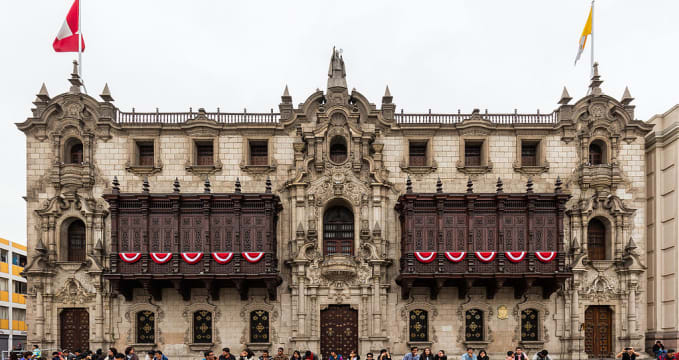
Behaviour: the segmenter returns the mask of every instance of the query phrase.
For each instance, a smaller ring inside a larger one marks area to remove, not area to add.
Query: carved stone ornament
[[[508,319],[509,315],[508,314],[508,308],[504,305],[502,305],[498,307],[497,311],[497,315],[498,319],[503,320],[504,320]]]
[[[200,310],[206,310],[212,313],[213,317],[212,322],[212,327],[213,331],[212,335],[212,339],[219,339],[219,320],[221,313],[218,307],[209,303],[209,297],[207,295],[201,299],[197,299],[190,305],[185,307],[182,315],[187,325],[187,329],[185,332],[184,343],[189,345],[192,350],[206,350],[214,345],[209,343],[193,344],[193,313]]]
[[[429,333],[428,335],[429,343],[435,343],[439,341],[436,332],[436,327],[432,326],[438,315],[438,308],[430,302],[428,295],[412,295],[407,303],[401,308],[400,315],[402,321],[401,325],[403,329],[400,333],[400,337],[399,341],[403,343],[409,342],[409,314],[411,310],[420,309],[427,311],[429,318]]]
[[[247,344],[250,349],[255,350],[268,350],[269,344],[270,343],[279,343],[279,341],[276,330],[280,326],[279,321],[279,312],[276,306],[268,300],[267,296],[251,296],[248,300],[248,302],[241,307],[240,315],[242,327],[240,342],[242,344]],[[250,313],[256,310],[263,310],[269,312],[269,336],[270,342],[268,343],[251,343],[249,338],[250,322]]]
[[[59,303],[66,304],[82,304],[89,303],[94,298],[95,294],[86,290],[78,280],[74,278],[68,278],[65,282],[62,288],[56,293],[55,298]]]
[[[162,308],[154,304],[145,302],[143,303],[137,303],[130,305],[124,315],[125,321],[131,324],[130,329],[127,335],[127,344],[134,344],[136,350],[151,350],[156,344],[163,343],[161,328],[159,325],[162,322],[164,315]],[[154,337],[155,341],[154,343],[136,344],[137,334],[137,314],[142,311],[149,311],[153,313],[155,318],[154,323],[155,321],[154,328],[155,332]]]

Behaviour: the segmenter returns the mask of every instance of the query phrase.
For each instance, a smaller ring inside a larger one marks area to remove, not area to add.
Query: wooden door
[[[612,347],[612,319],[613,315],[611,310],[606,306],[589,306],[585,313],[585,352],[591,357],[609,357],[613,356]]]
[[[61,349],[67,349],[71,351],[89,349],[89,314],[86,308],[69,308],[62,311],[60,315],[60,320],[61,340],[60,345]]]
[[[348,359],[349,353],[353,350],[358,352],[358,312],[347,305],[330,305],[328,308],[321,311],[321,349],[322,359],[326,359],[330,356],[330,352],[334,351],[341,355],[344,359]]]

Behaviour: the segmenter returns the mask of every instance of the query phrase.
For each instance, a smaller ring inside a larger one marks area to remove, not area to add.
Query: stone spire
[[[206,176],[206,179],[204,183],[204,194],[208,194],[211,193],[211,184],[209,179],[210,178]]]
[[[341,52],[333,47],[328,73],[328,77],[327,88],[329,89],[337,87],[347,89],[345,64],[344,63]]]
[[[626,87],[620,101],[622,104],[626,106],[630,104],[634,99],[631,95],[629,90],[627,86]]]
[[[438,177],[436,185],[436,192],[439,193],[443,193],[443,185],[440,177]]]
[[[529,176],[527,181],[526,188],[526,193],[532,194],[533,192],[534,194],[533,186],[533,182],[532,177]]]
[[[390,92],[388,85],[387,85],[382,99],[382,103],[384,104],[388,104],[392,103],[393,99],[393,97]]]
[[[473,183],[471,177],[468,177],[467,188],[467,193],[472,194],[473,192]]]
[[[560,100],[557,102],[562,105],[567,105],[572,99],[572,98],[569,94],[565,86],[564,87],[561,96]]]
[[[406,181],[406,193],[412,193],[412,182],[409,175],[408,174]]]
[[[112,182],[112,193],[115,194],[119,194],[120,192],[120,184],[117,178],[117,176],[114,176],[114,178]]]
[[[235,193],[239,194],[240,192],[241,194],[241,184],[239,178],[239,177],[236,178],[235,187]]]
[[[73,62],[73,70],[71,74],[71,79],[70,77],[69,81],[71,84],[70,92],[76,94],[80,93],[80,88],[83,84],[80,78],[78,70],[78,63],[75,59]]]
[[[44,102],[46,102],[50,101],[50,97],[47,90],[45,83],[42,83],[42,85],[37,96],[38,99]]]
[[[176,177],[173,184],[173,193],[177,194],[180,193],[180,189],[181,187],[180,183],[178,179],[178,177]]]
[[[496,193],[501,194],[503,193],[503,183],[500,177],[499,176],[496,185]]]
[[[115,100],[112,97],[107,83],[105,83],[104,89],[103,89],[101,94],[100,95],[101,98],[106,102],[111,102]]]
[[[592,95],[597,96],[601,95],[602,93],[600,86],[603,82],[604,81],[600,79],[600,77],[598,69],[598,62],[593,63],[593,75],[591,79],[590,87],[590,91]]]
[[[562,193],[562,181],[560,178],[560,176],[557,176],[557,178],[555,182],[555,187],[554,192],[558,194],[561,193]]]
[[[148,179],[148,177],[144,177],[142,184],[142,192],[143,194],[148,195],[150,191],[150,185]]]

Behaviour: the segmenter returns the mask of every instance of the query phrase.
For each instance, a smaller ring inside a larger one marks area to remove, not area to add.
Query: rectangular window
[[[538,148],[539,142],[526,141],[522,141],[521,146],[521,166],[538,166]]]
[[[269,312],[262,310],[255,310],[250,313],[251,317],[250,327],[251,341],[253,343],[266,343],[270,342],[269,333]]]
[[[13,307],[12,312],[13,321],[25,321],[26,315],[26,310],[24,309],[14,308]]]
[[[8,279],[0,278],[0,291],[8,291]]]
[[[9,253],[8,250],[2,249],[0,249],[0,262],[7,263],[8,263],[8,257]]]
[[[212,141],[199,141],[201,142],[196,142],[195,146],[196,150],[196,165],[201,166],[210,166],[214,165],[214,150]]]
[[[21,254],[13,253],[12,256],[12,264],[18,266],[25,267],[26,263],[26,256]]]
[[[152,311],[145,310],[137,313],[137,344],[151,344],[155,343],[155,315]]]
[[[427,141],[413,141],[409,143],[409,166],[427,166]]]
[[[482,160],[481,158],[483,142],[465,142],[465,166],[482,166]]]
[[[200,310],[193,313],[193,343],[213,343],[212,332],[212,312],[204,310]]]
[[[27,283],[14,280],[13,283],[14,289],[14,293],[23,294],[27,294]]]
[[[250,159],[250,165],[254,165],[267,166],[268,164],[268,141],[264,140],[249,141]]]
[[[5,306],[0,306],[0,320],[8,320],[9,318],[9,308]]]
[[[138,166],[154,166],[154,142],[137,142],[138,160]]]
[[[424,342],[428,341],[428,311],[420,309],[416,309],[409,312],[409,316],[410,314],[409,320],[410,334],[409,338],[411,342]]]

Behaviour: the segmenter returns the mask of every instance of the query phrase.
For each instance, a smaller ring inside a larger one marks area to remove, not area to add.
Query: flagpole
[[[81,0],[78,0],[78,60],[79,64],[78,66],[79,74],[83,87],[85,94],[87,94],[87,90],[85,85],[83,76],[82,71],[82,32],[81,9]]]
[[[595,0],[592,0],[591,7],[591,13],[592,17],[591,22],[591,53],[590,66],[591,76],[593,76],[594,62],[594,4]]]

